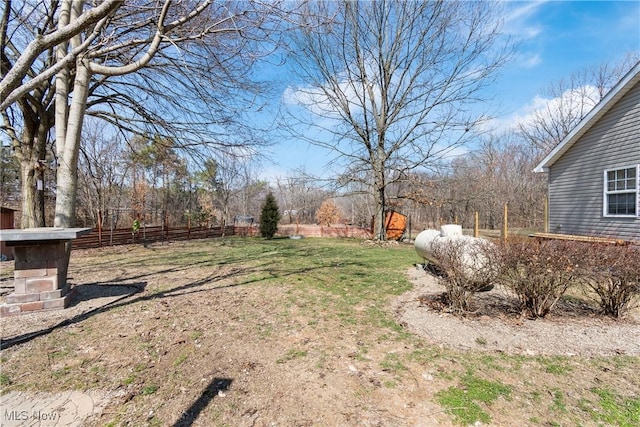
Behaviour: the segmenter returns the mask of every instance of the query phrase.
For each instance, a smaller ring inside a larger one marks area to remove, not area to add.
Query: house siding
[[[604,170],[632,166],[640,164],[640,82],[624,96],[549,168],[549,231],[558,233],[615,238],[640,241],[640,218],[624,218],[604,217],[603,209]],[[640,199],[638,205],[638,212],[640,212]]]

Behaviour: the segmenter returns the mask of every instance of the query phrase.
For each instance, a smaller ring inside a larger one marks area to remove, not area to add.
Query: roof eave
[[[547,172],[552,165],[609,110],[622,97],[633,87],[640,81],[640,62],[638,62],[607,94],[574,128],[563,140],[559,142],[549,154],[534,168],[534,172]]]
[[[543,167],[539,165],[532,171],[535,173],[547,173],[549,172],[549,168],[547,167]]]

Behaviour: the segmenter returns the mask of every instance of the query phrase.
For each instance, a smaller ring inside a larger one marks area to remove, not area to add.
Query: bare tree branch
[[[482,114],[473,113],[472,106],[483,98],[481,90],[493,81],[496,71],[505,63],[511,51],[509,45],[499,32],[496,4],[483,2],[318,2],[311,3],[301,23],[302,29],[293,44],[291,53],[303,84],[288,89],[290,113],[283,125],[297,138],[331,150],[337,155],[336,160],[354,174],[353,179],[368,180],[376,205],[375,237],[384,240],[384,218],[387,202],[387,187],[413,170],[437,161],[468,141],[476,124],[483,119]],[[323,19],[328,16],[335,17],[328,22]]]
[[[46,35],[37,35],[25,48],[20,56],[9,70],[5,74],[3,69],[2,81],[0,81],[0,99],[6,99],[11,92],[22,84],[22,80],[27,74],[36,60],[43,52],[72,38],[113,12],[124,2],[121,0],[106,0],[98,6],[91,9],[79,16],[74,20],[73,24],[63,26],[51,33]],[[70,58],[62,60],[67,64],[71,62],[74,58]],[[6,108],[4,100],[1,108]]]

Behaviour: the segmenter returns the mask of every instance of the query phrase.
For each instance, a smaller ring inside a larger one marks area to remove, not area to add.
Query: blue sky
[[[505,106],[512,111],[530,102],[546,86],[585,68],[620,59],[628,52],[640,50],[640,0],[632,1],[549,1],[527,2],[512,1],[507,3],[508,16],[507,23],[507,30],[520,41],[516,57],[504,70],[496,88]]]
[[[504,30],[519,42],[515,56],[502,71],[496,83],[489,91],[493,99],[491,109],[500,114],[496,118],[505,128],[516,117],[524,116],[535,100],[540,103],[540,96],[545,87],[576,72],[607,62],[621,60],[627,53],[640,50],[640,0],[622,1],[507,1],[505,5],[506,17]],[[260,174],[262,178],[272,181],[276,178],[284,178],[293,174],[295,169],[304,169],[310,173],[326,175],[325,165],[332,155],[320,149],[295,140],[283,140],[271,149],[273,164],[265,164]]]

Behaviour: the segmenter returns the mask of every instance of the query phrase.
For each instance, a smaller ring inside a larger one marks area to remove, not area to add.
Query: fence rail
[[[163,241],[171,241],[212,238],[218,238],[223,236],[223,230],[222,226],[208,227],[175,227],[150,226],[141,228],[134,234],[130,228],[126,229],[100,230],[94,228],[90,233],[73,240],[71,245],[75,249],[83,249],[122,245],[136,243],[147,243]],[[280,236],[302,235],[308,237],[334,237],[371,238],[371,230],[355,227],[338,226],[326,227],[315,225],[280,225],[276,234]],[[224,236],[259,236],[259,230],[255,225],[249,226],[238,226],[231,225],[224,227]]]
[[[106,246],[111,246],[137,243],[199,239],[222,237],[223,233],[223,229],[221,226],[213,227],[172,227],[168,228],[160,226],[142,227],[138,232],[134,233],[129,229],[99,230],[95,228],[88,234],[82,236],[72,241],[72,248],[77,249],[96,248]],[[225,226],[224,231],[224,235],[228,236],[242,234],[242,229],[247,227]]]

